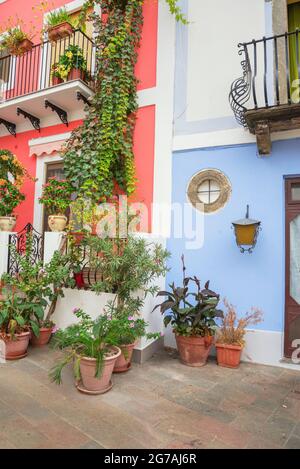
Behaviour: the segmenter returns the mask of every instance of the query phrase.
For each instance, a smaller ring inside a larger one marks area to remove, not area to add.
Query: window
[[[9,80],[11,61],[11,57],[8,51],[9,50],[4,49],[0,51],[0,87],[3,83],[7,83]]]
[[[231,194],[231,186],[228,179],[221,171],[213,169],[207,169],[201,171],[195,175],[193,177],[189,183],[187,193],[188,199],[196,209],[203,211],[206,213],[212,213],[222,208],[227,202]]]

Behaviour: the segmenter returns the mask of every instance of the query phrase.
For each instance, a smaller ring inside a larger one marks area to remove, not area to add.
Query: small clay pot
[[[48,36],[49,40],[53,42],[58,41],[58,40],[72,35],[74,31],[74,30],[71,24],[67,22],[64,22],[52,27],[48,27]]]
[[[16,224],[16,217],[12,215],[10,216],[0,216],[0,231],[5,232],[12,232]]]
[[[117,347],[113,346],[111,348],[115,353],[111,356],[107,356],[104,360],[101,376],[99,378],[95,377],[96,371],[96,359],[87,357],[80,357],[80,372],[82,381],[76,385],[79,391],[88,394],[102,394],[108,391],[112,388],[111,376],[117,359],[121,354],[121,350]]]
[[[31,332],[28,331],[20,333],[14,335],[14,339],[12,340],[11,336],[7,335],[4,341],[5,345],[5,351],[4,355],[6,360],[17,360],[22,358],[26,356],[28,348]]]
[[[219,366],[231,368],[238,368],[240,364],[242,349],[242,347],[238,345],[222,344],[218,343],[216,344],[217,358],[217,362]]]
[[[42,327],[41,329],[40,327],[40,332],[39,337],[35,336],[32,332],[30,340],[31,345],[38,347],[44,346],[48,344],[50,340],[52,332],[52,327],[46,328],[47,327]]]
[[[24,54],[27,52],[31,51],[34,45],[33,42],[26,38],[21,41],[18,44],[15,49],[11,51],[11,54],[17,56],[19,56]]]
[[[59,215],[50,215],[48,218],[48,223],[49,227],[52,232],[62,232],[66,228],[67,222],[68,220],[66,216],[57,214]]]
[[[131,361],[133,352],[135,345],[135,343],[131,343],[133,344],[121,345],[119,347],[121,350],[121,355],[117,358],[113,372],[116,373],[120,373],[127,372],[131,367]]]
[[[54,86],[64,83],[63,79],[61,77],[53,76],[52,79],[52,85]]]
[[[85,81],[85,73],[83,70],[75,68],[72,68],[68,75],[68,81],[76,80],[80,80]]]
[[[179,351],[180,359],[185,365],[195,367],[201,367],[206,365],[208,356],[210,352],[214,340],[212,336],[204,337],[200,337],[196,336],[192,337],[188,337],[176,335],[176,339],[178,351]]]

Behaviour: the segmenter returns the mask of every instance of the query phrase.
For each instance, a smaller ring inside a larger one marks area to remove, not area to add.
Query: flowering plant
[[[242,317],[238,318],[235,307],[231,304],[224,298],[224,304],[227,310],[227,311],[223,316],[221,320],[220,328],[217,334],[217,343],[221,344],[238,345],[243,347],[245,342],[244,337],[246,332],[246,328],[250,325],[254,325],[259,323],[262,321],[263,315],[262,311],[260,309],[252,307],[251,313],[246,313],[246,315]]]
[[[0,216],[11,216],[14,210],[19,204],[21,202],[26,198],[15,185],[8,181],[1,179],[0,182]]]
[[[82,50],[79,46],[75,45],[70,45],[66,50],[63,55],[61,55],[58,63],[54,67],[52,73],[64,80],[66,80],[69,74],[72,69],[78,69],[84,71],[82,72],[87,72],[87,63]]]
[[[64,214],[66,210],[70,205],[71,201],[71,196],[73,192],[73,189],[69,182],[65,180],[59,180],[55,178],[50,178],[48,183],[43,186],[43,191],[42,196],[39,200],[40,203],[44,205],[47,209],[50,215],[54,215]]]
[[[0,151],[0,179],[11,180],[17,188],[21,187],[24,181],[25,177],[26,177],[34,181],[36,180],[32,177],[31,177],[26,169],[13,153],[8,150],[4,149]]]
[[[0,34],[4,36],[0,44],[0,50],[4,50],[8,49],[11,54],[19,55],[24,52],[20,46],[21,42],[27,39],[31,41],[35,35],[35,31],[36,27],[34,25],[31,21],[28,28],[28,23],[25,24],[18,16],[11,17],[4,23],[3,23],[0,29]]]

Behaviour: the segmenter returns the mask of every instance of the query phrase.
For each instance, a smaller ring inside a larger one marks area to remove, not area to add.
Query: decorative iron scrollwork
[[[243,72],[243,76],[237,79],[232,83],[231,88],[229,95],[229,101],[232,109],[234,113],[236,119],[239,124],[247,128],[247,124],[245,118],[245,112],[247,109],[244,104],[250,99],[251,89],[251,82],[252,74],[250,62],[248,53],[247,46],[243,44],[238,44],[239,50],[238,55],[245,55],[245,57],[241,64]]]
[[[31,264],[34,265],[43,260],[44,240],[43,235],[36,231],[29,222],[21,231],[15,234],[10,235],[9,240],[9,244],[8,263],[7,272],[12,275],[17,275],[20,271],[19,259],[16,253],[22,256],[27,256]]]

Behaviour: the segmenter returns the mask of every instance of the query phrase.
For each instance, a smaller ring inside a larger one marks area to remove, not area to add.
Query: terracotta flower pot
[[[66,228],[67,222],[68,220],[66,216],[62,215],[50,215],[48,218],[48,223],[49,227],[52,232],[62,232]]]
[[[0,231],[7,232],[12,232],[16,224],[16,217],[14,216],[0,216]]]
[[[77,389],[82,392],[88,394],[102,394],[108,391],[112,388],[111,376],[117,359],[121,354],[121,350],[117,347],[110,347],[115,352],[114,355],[106,357],[104,360],[102,372],[100,378],[95,378],[96,368],[96,359],[92,358],[85,357],[81,358],[80,363],[80,370],[82,381],[77,385]]]
[[[61,77],[53,76],[52,79],[52,85],[54,86],[64,83],[63,79]]]
[[[81,289],[85,287],[85,284],[83,276],[83,272],[81,271],[82,272],[74,273],[74,278],[76,285],[78,289]]]
[[[242,347],[238,345],[233,345],[216,343],[217,358],[217,362],[219,366],[221,366],[231,368],[236,368],[239,366],[241,357],[242,349]]]
[[[83,70],[75,68],[72,68],[68,75],[68,81],[76,80],[80,80],[85,81],[85,73]]]
[[[52,27],[48,27],[48,36],[49,40],[54,42],[59,40],[59,39],[67,37],[72,35],[74,30],[71,24],[67,22],[64,22]]]
[[[9,334],[4,341],[5,343],[5,360],[17,360],[22,358],[26,356],[30,338],[31,332],[30,331],[26,332],[15,334],[13,341]]]
[[[194,367],[200,367],[206,365],[207,359],[210,352],[213,341],[213,337],[188,337],[176,335],[176,340],[179,353],[181,361],[186,365]]]
[[[44,346],[48,344],[50,340],[52,332],[52,327],[49,328],[43,327],[40,329],[40,333],[39,337],[36,337],[32,332],[30,340],[31,345],[39,347]]]
[[[17,44],[15,48],[12,51],[11,49],[11,54],[17,56],[25,54],[27,52],[31,51],[34,45],[33,42],[26,38],[25,38]]]
[[[131,368],[131,361],[133,352],[135,345],[135,343],[131,343],[133,344],[123,345],[118,346],[121,350],[121,355],[117,358],[113,372],[115,373],[119,373],[126,372]]]

